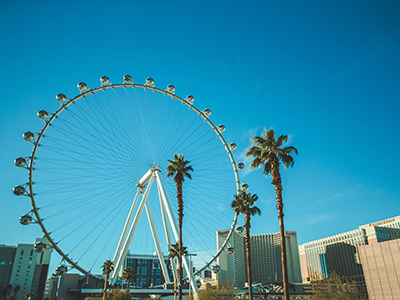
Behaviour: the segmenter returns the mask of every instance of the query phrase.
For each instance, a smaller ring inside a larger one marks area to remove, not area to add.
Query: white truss
[[[179,241],[178,225],[166,192],[163,183],[159,174],[161,170],[158,165],[154,164],[138,182],[137,187],[138,189],[136,193],[131,207],[121,236],[113,259],[114,266],[114,270],[110,278],[111,284],[115,284],[122,267],[134,234],[143,211],[145,209],[149,223],[161,268],[166,283],[171,284],[158,237],[157,231],[154,224],[150,209],[147,203],[147,199],[154,180],[156,180],[165,236],[169,249],[173,243],[170,230],[171,227],[175,242]],[[198,290],[187,257],[182,257],[184,267],[188,275],[191,286],[194,292]],[[177,280],[177,273],[175,261],[171,259],[171,263],[174,279]],[[133,219],[133,216],[140,194],[142,198],[139,204]]]

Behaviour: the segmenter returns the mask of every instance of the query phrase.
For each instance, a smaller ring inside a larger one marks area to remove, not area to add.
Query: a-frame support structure
[[[171,228],[175,242],[179,241],[178,225],[175,216],[172,212],[172,209],[163,183],[159,174],[162,171],[158,165],[153,164],[143,177],[137,183],[137,190],[131,207],[120,239],[113,259],[114,266],[114,270],[110,278],[111,284],[115,284],[117,278],[120,273],[122,267],[134,234],[143,211],[145,209],[147,215],[157,254],[166,284],[171,284],[158,236],[147,200],[150,190],[155,179],[157,185],[164,231],[169,249],[173,243],[170,228]],[[194,279],[192,270],[190,269],[187,257],[183,256],[182,259],[185,270],[188,275],[191,286],[194,292],[198,290]],[[177,273],[175,261],[171,259],[171,263],[174,279],[177,280]],[[135,215],[133,217],[140,196],[142,196]]]

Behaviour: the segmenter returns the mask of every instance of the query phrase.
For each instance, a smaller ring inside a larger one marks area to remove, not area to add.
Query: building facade
[[[42,252],[35,251],[34,244],[19,244],[16,246],[0,246],[0,272],[1,286],[7,284],[9,290],[12,289],[12,292],[16,300],[24,300],[27,293],[31,292],[33,295],[32,299],[43,299],[43,294],[49,266],[52,250],[45,239],[36,239],[35,244],[42,242],[47,245],[46,249]],[[4,298],[2,293],[1,297]],[[7,296],[7,293],[3,295]]]
[[[14,246],[0,245],[0,299],[5,299],[10,292],[14,292],[11,286],[9,286],[13,264],[17,248],[18,247]]]
[[[370,300],[394,300],[399,299],[400,295],[400,239],[395,239],[395,240],[380,242],[360,247],[360,255],[366,284],[369,297]]]
[[[300,245],[299,250],[301,265],[303,283],[308,283],[315,279],[319,279],[325,277],[334,272],[341,276],[345,276],[352,280],[360,282],[364,282],[364,278],[360,256],[360,248],[366,245],[375,244],[400,238],[400,216],[369,224],[363,225],[357,229]]]
[[[148,288],[149,287],[163,285],[165,281],[157,255],[147,255],[127,254],[124,263],[123,268],[130,267],[134,269],[135,275],[133,280],[130,284],[136,287]],[[171,265],[169,260],[165,256],[165,261],[168,271],[171,282],[173,282],[173,275]]]
[[[280,233],[273,233],[269,234],[263,234],[250,236],[251,265],[252,279],[253,283],[282,283],[281,243],[280,238]],[[230,243],[218,258],[218,263],[221,268],[219,275],[221,283],[226,282],[232,283],[237,287],[243,287],[247,281],[247,270],[245,242],[244,235],[234,232],[230,240]],[[288,279],[290,283],[301,283],[301,274],[300,263],[297,240],[297,235],[295,231],[285,231],[286,245],[286,250],[288,265]],[[217,231],[217,238],[218,248],[221,247],[230,230]],[[229,251],[229,248],[233,248],[235,252]]]

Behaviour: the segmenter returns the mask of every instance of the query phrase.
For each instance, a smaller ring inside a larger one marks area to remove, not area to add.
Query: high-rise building
[[[300,245],[299,249],[302,272],[302,279],[304,284],[320,278],[329,276],[329,274],[334,272],[340,276],[345,276],[350,279],[356,281],[365,289],[365,283],[362,264],[360,257],[360,249],[366,245],[375,244],[400,238],[400,216],[369,224],[363,225],[357,229]]]
[[[7,294],[11,292],[12,287],[9,286],[13,264],[17,247],[15,246],[0,245],[0,291],[1,291],[0,295],[0,299],[4,299],[7,295]]]
[[[251,265],[252,279],[253,283],[282,283],[281,243],[280,238],[280,232],[276,233],[254,235],[250,236]],[[228,247],[221,254],[218,259],[218,263],[221,268],[219,275],[221,283],[226,282],[230,282],[239,287],[243,287],[247,281],[247,271],[245,242],[244,235],[234,232],[230,240]],[[300,262],[298,252],[297,235],[295,231],[285,231],[286,243],[286,250],[288,265],[288,279],[290,283],[301,283],[301,278]],[[217,231],[217,247],[221,247],[230,230]]]
[[[36,239],[34,244],[19,244],[16,246],[0,246],[0,270],[1,286],[10,286],[14,295],[16,300],[21,300],[25,299],[25,295],[30,291],[33,295],[32,299],[42,299],[49,265],[51,256],[52,250],[45,239]],[[34,246],[40,242],[45,244],[41,252],[37,252]],[[1,294],[2,300],[7,295]]]

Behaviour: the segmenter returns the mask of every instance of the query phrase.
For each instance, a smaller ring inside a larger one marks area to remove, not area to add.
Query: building
[[[333,272],[359,282],[364,282],[364,277],[361,264],[360,255],[360,247],[400,238],[400,216],[361,226],[357,229],[300,245],[299,249],[302,273],[302,279],[303,283],[307,283],[319,278],[326,277]]]
[[[16,300],[24,300],[27,293],[30,292],[34,295],[32,299],[43,299],[43,293],[48,271],[52,250],[45,239],[36,239],[34,244],[19,244],[16,246],[8,246],[4,245],[0,246],[0,281],[1,287],[5,286],[9,287],[7,292],[1,294],[1,299],[4,299],[7,295],[7,293],[13,293]],[[41,252],[35,251],[35,245],[40,243],[43,243],[42,250]]]
[[[45,283],[44,294],[43,299],[55,298],[57,297],[57,293],[59,280],[59,276],[56,276],[52,275],[47,279]]]
[[[122,268],[131,267],[135,271],[135,275],[133,280],[131,284],[136,287],[147,288],[149,287],[163,285],[165,281],[157,255],[147,255],[127,254]],[[169,260],[165,256],[165,261],[168,271],[171,282],[173,282],[173,275],[171,265]]]
[[[252,281],[255,283],[283,283],[282,272],[280,232],[276,233],[255,235],[250,236],[251,265],[252,275]],[[221,283],[226,282],[231,282],[235,286],[240,288],[244,286],[247,281],[247,271],[245,243],[244,235],[234,232],[229,242],[228,246],[221,254],[218,259],[218,263],[221,269],[219,276]],[[301,283],[301,273],[297,239],[297,235],[295,231],[285,231],[286,243],[286,250],[288,265],[288,279],[290,283]],[[219,250],[229,233],[229,230],[217,231],[217,245]]]
[[[8,296],[6,295],[11,292],[12,287],[9,286],[15,255],[17,248],[16,246],[12,246],[0,245],[0,299],[4,299]]]
[[[400,291],[400,239],[395,239],[397,240],[386,241],[378,243],[374,243],[360,247],[360,255],[366,284],[369,297],[370,300],[394,300],[399,299]]]

